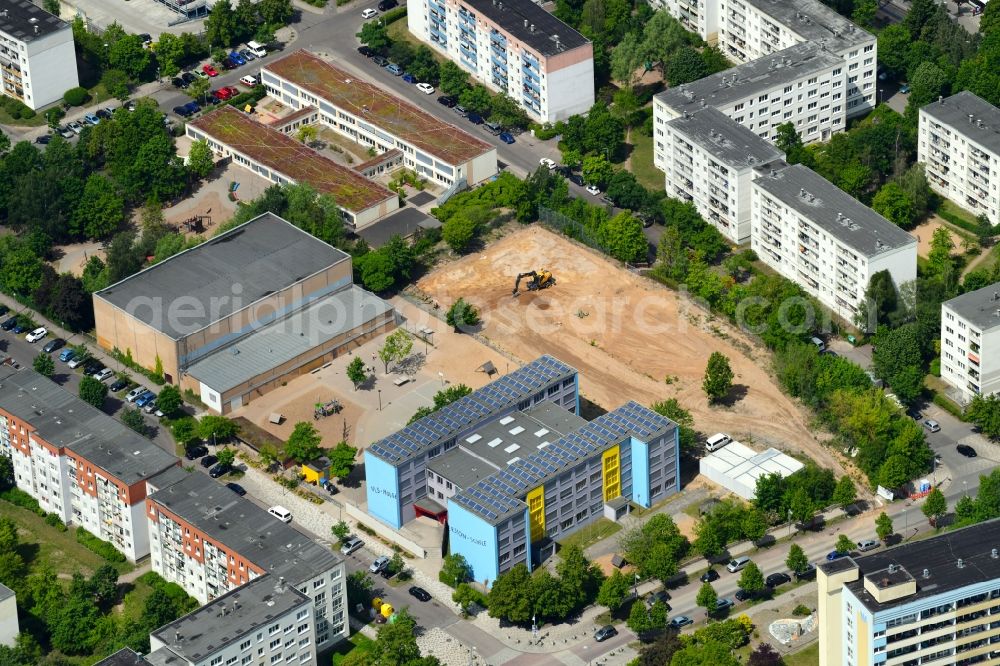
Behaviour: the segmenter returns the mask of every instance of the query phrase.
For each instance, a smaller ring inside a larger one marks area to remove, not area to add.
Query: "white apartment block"
[[[532,119],[539,122],[553,122],[588,111],[595,102],[593,55],[592,43],[575,30],[530,0],[407,0],[408,29],[412,34],[469,72],[480,82],[494,91],[505,93],[521,105]]]
[[[0,375],[0,453],[12,458],[16,486],[36,499],[45,511],[57,514],[64,523],[81,526],[97,537],[110,543],[134,563],[150,553],[145,514],[146,484],[148,480],[177,466],[178,460],[126,426],[63,389],[52,381],[27,368],[18,370],[5,366]]]
[[[70,25],[27,0],[0,0],[0,80],[3,94],[19,100],[32,109],[36,110],[61,100],[67,90],[79,85],[72,29]]]
[[[167,580],[178,584],[202,603],[209,603],[266,575],[273,581],[280,580],[297,589],[312,600],[316,650],[321,651],[347,637],[349,630],[347,620],[345,568],[341,558],[227,488],[202,474],[190,474],[161,488],[151,488],[147,516],[150,535],[152,569]]]
[[[732,243],[739,244],[750,240],[751,182],[757,169],[769,164],[777,168],[785,167],[784,153],[767,141],[714,108],[707,107],[667,121],[662,115],[656,115],[654,165],[665,172],[665,190],[669,196],[693,202],[703,217],[712,224]]]
[[[0,583],[0,644],[10,647],[14,647],[19,633],[19,623],[16,602],[16,596],[13,590]]]
[[[496,147],[426,112],[376,85],[363,80],[305,50],[298,50],[261,68],[261,80],[271,96],[296,110],[311,106],[319,109],[319,120],[329,128],[381,154],[397,148],[402,153],[404,166],[426,178],[446,186],[475,185],[488,180],[498,173]]]
[[[941,331],[941,377],[957,391],[959,401],[967,405],[976,395],[989,396],[1000,390],[1000,282],[956,297],[942,304]]]
[[[1000,659],[1000,523],[995,520],[858,557],[845,557],[817,567],[817,616],[819,632],[819,666],[889,666],[997,664]]]
[[[752,182],[751,247],[762,260],[846,320],[853,322],[873,274],[887,270],[897,288],[916,279],[917,240],[912,236],[803,165],[793,166],[760,174]]]
[[[254,665],[315,666],[318,647],[315,638],[314,608],[309,597],[276,576],[265,575],[150,633],[150,654],[144,658],[151,666],[246,666]]]
[[[708,107],[715,108],[767,141],[776,142],[778,125],[789,122],[793,124],[804,142],[825,141],[835,132],[844,130],[846,119],[845,100],[847,79],[843,60],[819,44],[810,42],[793,46],[777,53],[771,58],[750,62],[690,83],[668,89],[654,96],[654,126],[659,127],[668,120]]]
[[[924,106],[919,111],[918,161],[924,164],[928,181],[932,189],[976,215],[985,215],[992,225],[1000,223],[1000,207],[998,203],[998,190],[1000,186],[1000,110],[971,92],[965,91]]]
[[[815,42],[843,59],[846,78],[845,91],[845,107],[847,116],[851,117],[871,110],[877,101],[877,41],[875,36],[860,28],[818,0],[714,0],[720,3],[718,35],[718,46],[728,58],[744,63],[775,56],[778,52],[800,43]]]

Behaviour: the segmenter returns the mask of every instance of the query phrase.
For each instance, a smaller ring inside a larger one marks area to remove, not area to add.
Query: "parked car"
[[[186,106],[181,105],[173,107],[172,112],[182,117],[188,117],[193,114]]]
[[[478,125],[483,124],[484,120],[481,115],[474,112],[471,112],[466,116],[468,121],[474,124]]]
[[[385,67],[387,71],[395,76],[400,76],[403,74],[403,70],[397,64],[389,62]]]
[[[546,157],[539,158],[539,164],[546,167],[551,170],[555,170],[557,166],[554,160]]]
[[[138,35],[142,41],[143,46],[148,49],[152,43],[152,38],[150,34],[146,33],[142,33]]]
[[[932,419],[925,419],[923,422],[923,426],[929,431],[933,433],[939,432],[941,429],[940,424],[936,421]]]
[[[83,125],[76,121],[72,121],[68,123],[68,127],[76,134],[80,134],[83,129]]]
[[[588,193],[595,196],[600,195],[601,191],[596,185],[590,184],[585,188]]]
[[[504,131],[499,134],[499,139],[506,144],[511,144],[515,143],[515,139],[513,135],[509,132]]]
[[[741,556],[736,558],[735,558],[729,562],[726,568],[731,573],[739,572],[749,564],[751,560],[748,556]]]
[[[425,82],[421,82],[416,84],[416,88],[423,93],[429,95],[435,93],[435,88],[431,85]]]
[[[130,391],[129,391],[125,398],[128,403],[133,402],[147,391],[146,387],[141,386],[137,386]]]
[[[102,108],[95,112],[99,118],[103,120],[111,119],[113,116],[113,111],[109,108]]]
[[[358,46],[357,50],[359,54],[367,58],[370,58],[375,55],[376,52],[368,46],[363,45],[359,47]]]
[[[181,79],[188,85],[195,82],[199,77],[191,72],[184,72],[180,74]]]
[[[84,115],[84,119],[89,125],[96,126],[101,120],[97,115],[90,113]]]
[[[693,624],[693,619],[689,617],[684,615],[680,615],[670,620],[669,625],[671,628],[678,629],[688,625]]]
[[[849,553],[842,552],[834,550],[827,554],[826,559],[828,561],[834,561],[840,559],[849,555]]]
[[[716,606],[715,611],[718,612],[732,608],[736,604],[732,599],[724,598],[718,598],[716,602]]]
[[[459,105],[454,105],[453,109],[457,114],[463,117],[467,116],[469,112],[463,106]]]
[[[722,433],[717,433],[708,438],[707,438],[705,447],[707,451],[714,452],[725,446],[732,441],[729,435]]]
[[[34,343],[44,338],[47,334],[47,329],[43,327],[38,327],[26,335],[26,340],[30,343]]]
[[[34,142],[37,144],[44,145],[50,143],[52,136],[51,134],[45,134],[35,138]]]
[[[245,65],[247,61],[243,57],[238,51],[234,50],[228,54],[228,58],[237,66]]]
[[[185,89],[188,87],[188,83],[179,76],[171,78],[171,84],[175,87],[179,89]]]
[[[210,78],[208,74],[205,72],[201,70],[196,70],[194,73],[197,78],[202,79],[206,79]]]
[[[74,369],[80,366],[86,362],[86,357],[82,356],[77,356],[74,354],[70,359],[67,364],[69,368]]]
[[[378,15],[378,11],[371,8],[367,8],[362,11],[361,15],[363,19],[367,20],[375,17]]]
[[[216,456],[212,455],[207,455],[201,459],[200,464],[203,468],[209,468],[213,466],[218,460]]]
[[[154,397],[154,399],[150,401],[143,407],[143,411],[147,414],[153,414],[157,409],[156,401]]]
[[[860,552],[867,552],[876,549],[880,546],[880,541],[876,539],[865,539],[857,542],[857,547]]]
[[[735,600],[739,602],[747,601],[753,598],[754,594],[741,588],[738,589],[734,595]]]
[[[1,324],[0,325],[0,329],[7,331],[11,331],[17,324],[18,318],[15,316],[8,319]]]
[[[15,325],[12,331],[15,334],[20,334],[25,333],[28,329],[28,325],[19,320]]]
[[[231,70],[235,69],[238,65],[233,59],[226,55],[220,62],[220,63],[224,70]]]
[[[59,360],[63,362],[67,362],[71,360],[75,355],[75,351],[72,349],[64,349],[59,356]]]
[[[247,49],[242,49],[238,51],[239,55],[243,58],[245,62],[249,62],[255,60],[256,60],[256,56],[252,52]]]
[[[47,353],[51,353],[65,346],[65,340],[61,338],[54,338],[47,343],[41,350]]]
[[[193,461],[208,454],[208,448],[202,444],[195,444],[190,446],[186,449],[185,456],[188,460]]]
[[[226,487],[241,497],[246,496],[247,492],[242,486],[234,482],[230,482],[226,483]]]
[[[657,601],[665,604],[670,600],[670,596],[665,590],[661,590],[656,592],[649,594],[646,599],[646,603],[650,606],[654,605]]]
[[[420,587],[416,586],[411,586],[408,591],[410,595],[414,597],[423,602],[431,601],[431,595],[427,591]]]
[[[213,96],[222,101],[226,101],[239,94],[239,90],[231,86],[223,86],[223,87],[213,92]]]
[[[219,75],[219,73],[213,65],[207,63],[201,67],[201,71],[205,74],[210,77],[215,77]]]
[[[378,10],[383,12],[398,6],[397,0],[381,0],[377,6]]]
[[[136,109],[136,102],[130,99],[125,102],[122,106],[129,112],[134,112]]]
[[[210,469],[209,474],[211,478],[218,478],[230,472],[232,468],[231,465],[223,465],[221,463]],[[290,523],[290,514],[289,517],[289,521],[285,521]]]
[[[262,58],[266,56],[267,52],[266,48],[262,45],[255,41],[252,40],[247,42],[246,48],[258,58]]]
[[[788,574],[781,572],[768,575],[765,580],[765,585],[770,588],[774,588],[787,583],[791,582],[791,578]]]
[[[719,573],[713,568],[709,568],[700,578],[700,581],[704,583],[708,582],[709,583],[719,579],[720,577]]]
[[[617,630],[611,625],[606,625],[595,631],[595,641],[602,642],[611,638],[618,634]]]
[[[899,93],[904,94],[908,94],[910,91],[910,86],[906,83],[902,83],[899,89]]]
[[[5,315],[11,310],[5,305],[1,304],[0,304],[0,316]]]
[[[58,132],[62,137],[67,139],[75,136],[75,132],[67,126],[61,126],[58,130]]]
[[[369,568],[369,573],[379,573],[384,568],[388,565],[390,557],[386,556],[378,556],[372,563]]]
[[[340,550],[342,555],[349,555],[363,547],[364,541],[355,536],[351,536],[345,540]]]
[[[957,447],[957,452],[962,455],[969,458],[973,458],[977,457],[977,453],[975,449],[969,445],[959,444]]]
[[[187,109],[193,114],[201,111],[201,106],[197,102],[191,101],[184,105],[186,109]]]
[[[129,385],[129,381],[123,378],[119,378],[114,382],[110,385],[109,390],[114,393],[122,390]]]
[[[151,391],[147,391],[134,401],[135,405],[140,408],[145,406],[149,402],[155,399],[156,395]]]
[[[109,379],[113,376],[113,371],[109,368],[105,367],[94,374],[93,377],[99,381],[105,381]]]
[[[259,83],[256,77],[252,75],[246,75],[241,77],[239,81],[241,84],[251,88],[255,87]]]
[[[268,513],[286,523],[290,523],[293,518],[291,512],[286,508],[276,504],[268,509]]]
[[[411,74],[407,72],[402,75],[402,81],[412,84],[417,84],[417,78]]]
[[[389,64],[389,61],[385,58],[381,56],[376,55],[371,58],[372,62],[376,65],[380,67],[384,67]]]
[[[457,100],[454,96],[448,95],[444,95],[437,98],[437,102],[449,108],[453,108],[457,105]]]

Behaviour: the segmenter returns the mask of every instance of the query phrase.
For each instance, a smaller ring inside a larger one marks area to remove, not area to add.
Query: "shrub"
[[[48,525],[57,529],[62,532],[67,531],[67,527],[55,513],[50,513],[45,516],[45,521]]]
[[[809,615],[813,612],[810,608],[802,604],[798,604],[792,611],[793,616],[800,616],[804,617]]]
[[[381,17],[384,21],[384,25],[388,26],[390,24],[405,17],[407,13],[407,4],[402,4],[402,5],[383,13]]]
[[[14,487],[0,492],[0,498],[10,503],[33,512],[40,516],[44,516],[46,512],[42,510],[37,501],[26,492],[18,488]]]
[[[67,105],[72,106],[82,106],[90,97],[88,92],[85,88],[77,86],[68,90],[64,94],[64,100]]]
[[[76,534],[76,538],[79,543],[106,560],[110,562],[126,562],[125,556],[120,552],[110,543],[102,540],[90,533],[81,526],[77,528]]]

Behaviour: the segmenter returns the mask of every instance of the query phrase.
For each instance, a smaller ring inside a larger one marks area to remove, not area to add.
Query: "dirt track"
[[[707,319],[704,312],[679,300],[675,292],[624,270],[597,253],[536,226],[515,231],[478,253],[439,268],[419,281],[417,287],[444,307],[461,296],[475,304],[483,314],[483,334],[499,347],[526,362],[547,352],[580,370],[582,394],[608,410],[632,398],[644,405],[675,396],[693,415],[697,429],[704,433],[725,432],[759,448],[766,444],[803,453],[840,475],[844,470],[835,457],[816,440],[808,427],[809,415],[782,393],[764,369],[769,363],[768,353],[752,348],[744,336],[720,319]],[[735,375],[732,405],[710,408],[700,385],[709,353],[717,350],[729,356]],[[543,291],[510,296],[516,273],[541,268],[552,270],[558,284]]]

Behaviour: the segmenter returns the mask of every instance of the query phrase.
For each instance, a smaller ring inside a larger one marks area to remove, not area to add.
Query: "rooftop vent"
[[[880,581],[880,587],[884,588],[888,587],[890,583],[890,579],[886,577],[887,578],[882,578]]]
[[[535,26],[534,24],[530,24],[530,32],[533,33],[535,32]]]
[[[529,23],[528,19],[524,19],[523,24],[524,22],[524,26],[526,29],[529,25]]]
[[[992,559],[996,559],[1000,558],[1000,553],[997,548],[993,548],[991,551],[991,557]]]
[[[964,568],[964,561],[961,557],[957,560],[956,567],[960,569]]]
[[[974,115],[970,113],[967,117],[970,124],[974,122]]]
[[[896,573],[898,567],[894,564],[889,564],[888,567],[888,574],[892,574]]]
[[[929,569],[925,568],[924,568],[922,572],[922,577],[923,579],[927,579],[931,576],[930,575]]]

